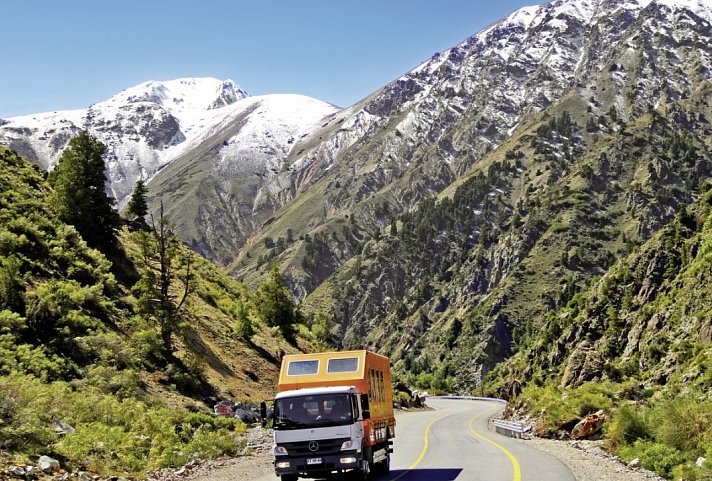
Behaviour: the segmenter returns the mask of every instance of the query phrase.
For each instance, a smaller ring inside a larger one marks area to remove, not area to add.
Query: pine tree
[[[147,191],[143,180],[137,180],[132,196],[128,204],[126,212],[129,218],[137,218],[142,219],[148,214],[148,207],[146,199]]]
[[[116,233],[120,220],[118,214],[114,209],[115,200],[106,194],[105,187],[107,180],[105,174],[105,164],[103,158],[106,147],[86,131],[82,131],[79,135],[71,140],[62,155],[57,166],[48,178],[54,190],[51,201],[57,210],[62,221],[75,227],[89,245],[103,250],[116,245]]]
[[[188,250],[184,259],[179,259],[181,252],[179,241],[171,229],[168,220],[164,217],[162,201],[160,207],[160,215],[157,226],[152,218],[153,225],[152,232],[141,232],[139,236],[139,244],[142,251],[141,280],[132,288],[138,299],[139,312],[154,317],[157,322],[163,344],[164,355],[169,356],[173,355],[174,347],[172,337],[180,328],[180,311],[191,289],[191,258]],[[177,301],[173,287],[176,277],[174,271],[179,261],[186,266],[181,299]]]
[[[281,328],[284,335],[290,337],[292,325],[298,321],[298,315],[296,307],[283,276],[275,263],[271,268],[271,278],[262,282],[258,288],[256,305],[260,316],[267,325],[273,327],[277,326]]]

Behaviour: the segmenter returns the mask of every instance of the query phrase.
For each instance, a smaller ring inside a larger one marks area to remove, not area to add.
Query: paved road
[[[487,429],[488,418],[502,409],[501,405],[486,402],[459,400],[429,399],[427,404],[435,409],[428,411],[398,413],[391,474],[373,478],[376,481],[575,481],[575,477],[565,465],[556,458],[527,446],[525,442],[501,436]],[[276,481],[276,476],[259,477],[254,481]]]
[[[524,442],[499,435],[487,429],[488,420],[494,414],[502,410],[502,405],[476,401],[429,399],[428,405],[434,407],[435,411],[403,413],[397,420],[391,475],[377,479],[394,481],[575,481],[575,477],[565,465],[556,458],[529,447]]]

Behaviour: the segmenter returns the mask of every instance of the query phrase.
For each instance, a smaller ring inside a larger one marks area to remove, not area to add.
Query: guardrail
[[[468,396],[452,395],[448,395],[446,396],[428,396],[429,398],[444,399],[450,399],[469,400],[480,401],[495,402],[507,405],[507,400],[497,398],[481,397]]]
[[[499,419],[493,419],[493,422],[496,432],[502,435],[510,437],[521,438],[523,435],[527,426],[526,424],[518,422]],[[428,396],[430,397],[440,399],[451,399],[468,400],[492,402],[507,404],[506,400],[495,398],[468,396],[452,395],[445,396]]]
[[[495,431],[500,434],[510,437],[521,438],[525,431],[526,425],[522,423],[511,421],[507,421],[499,419],[494,419],[493,423],[495,427]]]

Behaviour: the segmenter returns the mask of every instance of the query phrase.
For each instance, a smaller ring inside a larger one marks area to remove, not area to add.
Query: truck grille
[[[288,443],[280,443],[280,445],[285,447],[290,456],[300,456],[323,455],[336,454],[340,453],[341,447],[344,442],[349,440],[349,438],[340,438],[338,439],[326,439],[311,441],[304,441]],[[318,443],[318,448],[315,450],[311,450],[309,445],[314,442]]]

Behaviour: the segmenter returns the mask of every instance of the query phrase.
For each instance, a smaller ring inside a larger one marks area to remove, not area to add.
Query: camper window
[[[358,369],[358,358],[354,357],[350,358],[342,358],[330,359],[328,360],[327,371],[329,373],[337,373],[356,372]]]
[[[317,374],[318,370],[319,360],[303,360],[301,361],[293,361],[289,362],[287,374],[291,376],[312,375]]]

